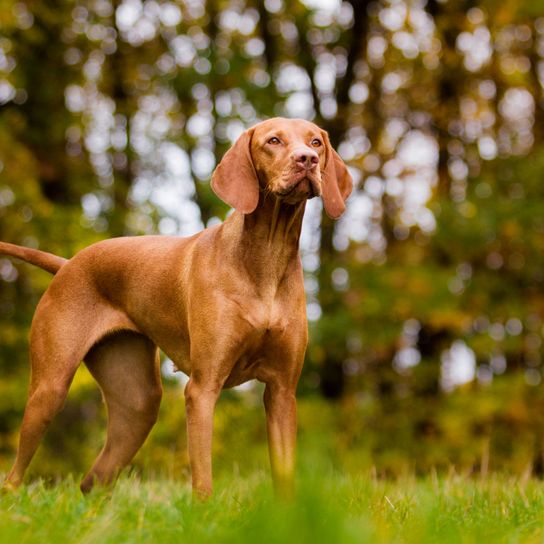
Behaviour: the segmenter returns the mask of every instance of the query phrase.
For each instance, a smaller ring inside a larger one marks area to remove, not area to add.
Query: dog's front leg
[[[264,395],[264,401],[266,413],[269,450],[270,460],[275,490],[278,495],[287,498],[293,495],[294,487],[295,454],[297,425],[295,389],[276,383],[267,383]]]
[[[185,391],[188,446],[192,477],[193,496],[198,499],[204,500],[210,497],[212,493],[212,442],[214,409],[221,390],[221,386],[202,383],[191,378],[187,384]]]

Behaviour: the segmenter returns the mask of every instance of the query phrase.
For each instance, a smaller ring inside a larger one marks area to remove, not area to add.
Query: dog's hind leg
[[[158,351],[155,345],[145,336],[127,331],[118,333],[106,338],[94,347],[86,357],[85,361],[90,371],[100,385],[108,411],[108,427],[105,445],[92,467],[81,483],[82,492],[88,492],[96,482],[106,486],[114,482],[122,468],[128,465],[145,440],[156,420],[162,394],[160,375]]]
[[[16,458],[15,462],[4,483],[6,489],[14,488],[21,484],[26,470],[51,420],[63,407],[71,382],[78,367],[91,347],[110,330],[135,327],[127,317],[108,305],[100,301],[98,294],[85,288],[78,280],[74,286],[62,277],[62,269],[40,301],[33,319],[30,338],[31,375],[29,395],[25,409]]]
[[[28,400],[25,408],[15,463],[5,480],[3,487],[7,489],[16,488],[22,483],[25,471],[30,463],[49,424],[53,418],[63,407],[71,382],[84,354],[69,348],[72,346],[60,341],[57,332],[38,323],[33,325],[33,333],[31,337],[31,359],[32,369]]]

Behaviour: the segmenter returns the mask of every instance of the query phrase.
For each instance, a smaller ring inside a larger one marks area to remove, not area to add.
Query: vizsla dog
[[[267,385],[264,394],[271,466],[276,491],[288,495],[292,489],[296,434],[296,389],[308,341],[303,276],[298,247],[306,199],[321,195],[326,213],[333,219],[341,216],[353,182],[343,162],[330,145],[327,134],[310,121],[275,118],[260,123],[243,133],[219,164],[212,177],[212,188],[218,196],[236,210],[225,222],[190,237],[146,236],[109,239],[88,247],[69,260],[33,249],[0,242],[0,251],[38,266],[56,275],[36,308],[30,335],[31,383],[15,462],[3,485],[9,489],[19,485],[51,419],[63,406],[71,381],[82,359],[101,388],[109,412],[106,444],[80,486],[85,493],[96,483],[113,484],[120,470],[131,461],[155,422],[161,398],[158,347],[190,378],[185,390],[189,452],[194,495],[203,499],[212,493],[212,433],[214,408],[221,390],[256,378]]]

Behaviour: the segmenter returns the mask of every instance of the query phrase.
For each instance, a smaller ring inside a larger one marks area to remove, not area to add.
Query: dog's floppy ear
[[[231,148],[225,154],[212,175],[211,186],[216,195],[228,205],[245,214],[252,213],[257,206],[259,198],[259,183],[250,152],[251,139],[253,134],[253,129],[249,129],[242,134]]]
[[[332,147],[327,133],[322,131],[326,147],[326,161],[325,166],[322,172],[322,197],[325,210],[328,216],[333,219],[339,218],[345,210],[345,202],[351,193],[353,186],[352,178],[345,164],[339,155]]]

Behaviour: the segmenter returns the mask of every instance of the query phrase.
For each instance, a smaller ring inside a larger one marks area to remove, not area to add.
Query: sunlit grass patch
[[[257,472],[245,478],[223,478],[218,481],[213,498],[205,504],[193,503],[187,482],[162,479],[143,481],[134,476],[123,476],[112,493],[100,489],[84,498],[72,478],[51,486],[38,481],[0,498],[0,542],[23,543],[75,542],[89,544],[99,543],[168,542],[335,542],[355,543],[366,542],[541,542],[544,537],[544,493],[542,484],[535,480],[524,481],[507,477],[493,476],[485,480],[456,476],[419,479],[408,477],[392,481],[377,479],[370,474],[353,476],[338,473],[323,465],[313,464],[301,468],[296,499],[291,502],[278,501],[273,496],[267,472]]]

